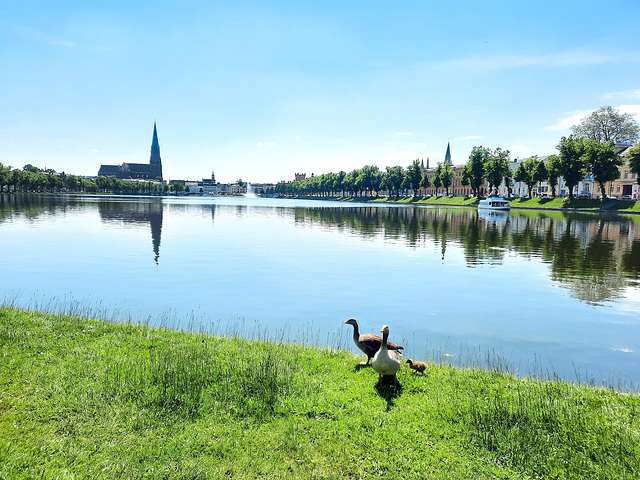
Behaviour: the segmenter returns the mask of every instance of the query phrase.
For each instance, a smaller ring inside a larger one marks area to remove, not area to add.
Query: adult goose
[[[386,380],[397,382],[396,373],[400,370],[401,362],[396,353],[394,352],[389,352],[388,345],[389,328],[386,324],[382,326],[381,331],[383,334],[381,347],[375,354],[371,364],[373,368],[379,375],[379,384]]]
[[[355,318],[350,318],[343,324],[348,324],[353,326],[353,340],[356,345],[367,357],[367,361],[360,362],[361,365],[367,365],[371,360],[380,348],[383,339],[379,335],[373,334],[360,334],[358,324]],[[394,350],[398,352],[405,348],[392,342],[387,342],[388,349]]]

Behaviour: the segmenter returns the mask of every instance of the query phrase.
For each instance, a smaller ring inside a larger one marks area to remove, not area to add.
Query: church
[[[122,165],[101,165],[97,176],[110,176],[121,180],[134,179],[154,180],[159,177],[162,178],[162,168],[158,138],[157,134],[156,123],[154,122],[153,134],[150,159],[149,164],[129,163],[122,163]]]

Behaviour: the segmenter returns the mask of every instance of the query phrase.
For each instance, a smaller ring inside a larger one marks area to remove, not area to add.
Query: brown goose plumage
[[[375,354],[380,348],[382,344],[382,339],[379,335],[373,334],[360,334],[358,324],[355,318],[351,318],[342,323],[352,325],[354,329],[353,332],[353,340],[356,345],[367,357],[367,362],[361,362],[362,365],[368,365]],[[404,347],[392,342],[388,341],[387,344],[389,350],[393,350],[399,353]]]
[[[406,363],[408,363],[411,369],[415,370],[415,371],[423,374],[427,367],[427,363],[420,361],[413,361],[412,359],[408,359],[407,358]]]

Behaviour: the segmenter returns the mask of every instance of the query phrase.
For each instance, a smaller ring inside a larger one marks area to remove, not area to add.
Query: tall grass
[[[471,397],[465,420],[471,428],[470,432],[473,441],[496,456],[500,461],[517,466],[542,478],[555,478],[568,471],[575,472],[577,478],[597,478],[605,472],[604,478],[613,478],[621,472],[639,471],[640,465],[640,453],[638,432],[628,428],[633,423],[638,412],[638,405],[632,398],[622,394],[605,393],[596,389],[586,390],[560,381],[532,382],[525,383],[517,381],[501,389]],[[614,415],[615,421],[611,422],[611,409],[619,410],[620,414]]]
[[[294,368],[288,355],[285,359],[280,355],[283,345],[265,343],[258,349],[255,345],[249,349],[252,354],[236,356],[228,342],[205,335],[199,335],[200,343],[172,343],[153,341],[145,350],[114,362],[105,374],[102,387],[104,396],[113,400],[133,402],[160,415],[194,419],[202,413],[211,413],[218,410],[240,417],[264,418],[274,414],[285,397],[295,391]]]
[[[119,324],[74,317],[0,308],[0,479],[45,478],[384,478],[588,478],[640,478],[640,395],[560,381],[514,377],[511,365],[497,354],[474,351],[449,357],[448,349],[442,350],[442,363],[431,362],[424,375],[413,375],[405,365],[397,375],[402,387],[392,392],[376,389],[377,375],[371,368],[358,368],[359,357],[336,348],[305,347],[276,339],[256,340],[198,332],[184,333],[142,324]],[[448,360],[461,357],[468,364],[463,368],[453,366]]]

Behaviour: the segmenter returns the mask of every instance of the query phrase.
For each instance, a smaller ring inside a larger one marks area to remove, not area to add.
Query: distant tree
[[[432,186],[431,180],[430,179],[426,173],[422,176],[422,177],[420,185],[422,188],[426,189]]]
[[[509,167],[505,170],[504,171],[504,175],[503,180],[505,185],[507,189],[508,195],[510,197],[512,193],[512,188],[513,170]]]
[[[46,182],[47,189],[50,191],[58,191],[63,188],[64,185],[61,177],[57,175],[51,174],[50,174],[45,177],[47,177]]]
[[[382,185],[384,176],[384,172],[381,172],[376,166],[376,170],[373,174],[371,180],[371,185],[372,189],[376,192],[376,197],[380,196],[379,195],[379,191],[382,189]]]
[[[336,174],[335,174],[332,188],[333,188],[334,193],[342,192],[343,188],[343,181],[346,175],[346,172],[342,171],[341,171]]]
[[[640,144],[637,144],[629,150],[628,157],[629,168],[631,172],[636,174],[638,184],[640,184]]]
[[[562,137],[560,142],[557,147],[559,154],[558,170],[561,176],[563,176],[568,189],[569,198],[572,199],[574,198],[573,190],[584,177],[588,168],[588,164],[584,156],[584,139],[571,136],[567,137]]]
[[[582,120],[580,124],[571,127],[574,136],[599,142],[618,141],[622,141],[637,142],[640,132],[640,128],[631,114],[623,113],[607,105],[596,110]]]
[[[556,197],[556,189],[560,175],[559,168],[559,157],[556,155],[551,155],[548,157],[547,172],[549,185],[551,186],[551,193],[552,197]]]
[[[2,192],[5,185],[8,185],[11,174],[11,168],[9,167],[5,167],[1,162],[0,164],[0,192]]]
[[[14,192],[18,190],[18,186],[22,186],[23,181],[25,173],[18,169],[13,169],[8,177],[8,185],[12,186]]]
[[[528,191],[528,195],[531,199],[532,193],[532,188],[534,184],[532,172],[533,166],[536,157],[531,157],[520,163],[517,169],[514,176],[515,181],[523,183],[527,185]]]
[[[95,181],[90,179],[83,179],[83,188],[85,192],[90,193],[95,193],[98,191],[98,187]]]
[[[481,146],[472,148],[468,163],[463,168],[463,177],[472,190],[475,196],[479,196],[479,190],[484,181],[485,175],[485,164],[491,154],[490,149]]]
[[[485,176],[489,184],[491,189],[497,189],[502,182],[505,176],[510,173],[506,171],[509,169],[509,156],[510,152],[507,150],[503,150],[498,147],[488,156],[484,164]]]
[[[406,171],[407,182],[415,197],[416,193],[420,187],[423,174],[421,164],[420,166],[420,161],[416,159],[408,167]]]
[[[592,140],[584,140],[584,153],[585,159],[588,163],[588,169],[592,172],[594,179],[599,185],[603,201],[606,197],[604,183],[618,179],[620,176],[619,166],[624,165],[621,157],[615,153],[615,144],[613,139],[606,143],[602,143]]]
[[[23,169],[24,172],[37,173],[41,170],[31,164],[28,164],[24,166]]]
[[[442,167],[440,163],[439,162],[437,166],[434,170],[434,174],[432,178],[432,183],[435,188],[435,192],[436,196],[438,195],[438,191],[441,186],[442,188],[442,179],[441,177]]]
[[[378,171],[379,171],[377,166],[366,165],[361,169],[360,169],[356,178],[356,184],[361,188],[359,189],[364,190],[367,195],[373,190],[374,183],[374,179]]]
[[[351,195],[355,195],[355,181],[358,174],[357,170],[354,170],[345,175],[343,182],[343,189]]]
[[[384,177],[383,184],[385,188],[389,191],[389,195],[397,197],[402,187],[402,183],[404,178],[404,170],[402,166],[396,166],[392,167],[386,167],[386,173]]]
[[[540,187],[540,183],[544,181],[548,178],[547,170],[543,160],[537,160],[533,170],[533,179]]]
[[[440,181],[442,185],[445,189],[445,193],[448,197],[449,193],[449,189],[452,184],[453,180],[455,176],[455,172],[453,168],[452,169],[448,163],[444,163],[440,171],[439,175]]]

